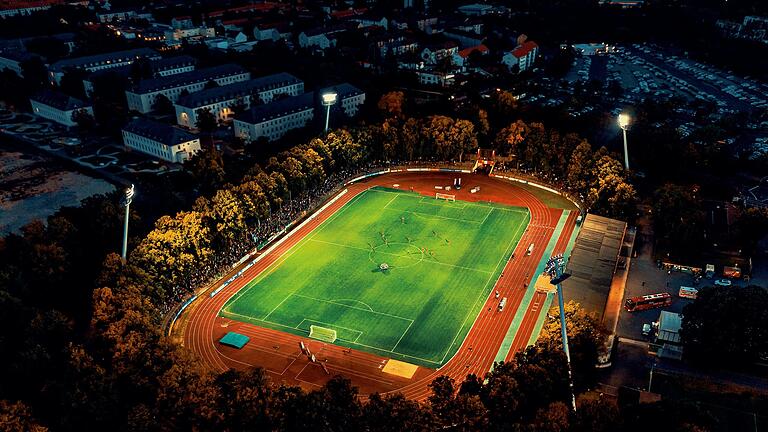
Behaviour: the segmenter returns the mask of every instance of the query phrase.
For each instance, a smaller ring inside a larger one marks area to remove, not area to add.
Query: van
[[[682,298],[694,299],[694,301],[697,297],[698,291],[696,288],[691,287],[681,286],[679,290],[678,296]]]
[[[505,307],[507,300],[507,299],[505,296],[500,302],[498,306],[498,310],[499,312],[503,311],[504,307]]]
[[[532,254],[534,247],[534,243],[531,243],[527,249],[526,254],[528,256],[530,256]]]

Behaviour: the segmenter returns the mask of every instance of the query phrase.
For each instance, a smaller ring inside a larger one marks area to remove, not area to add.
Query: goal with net
[[[335,342],[337,338],[337,334],[336,330],[328,328],[312,325],[310,325],[310,332],[309,337],[315,339],[320,340],[331,343]]]
[[[436,193],[435,199],[444,199],[447,201],[451,201],[455,202],[455,195],[442,193]]]

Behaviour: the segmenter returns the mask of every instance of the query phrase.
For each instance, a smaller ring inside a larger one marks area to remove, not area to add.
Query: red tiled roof
[[[331,16],[338,19],[364,14],[369,9],[365,8],[360,8],[358,9],[350,9],[335,11],[331,13]]]
[[[526,41],[521,45],[514,49],[512,52],[513,55],[518,58],[522,57],[526,55],[531,51],[539,47],[536,43],[532,41]]]
[[[482,52],[480,53],[486,54],[490,51],[489,50],[485,45],[482,44],[477,46],[467,48],[462,50],[458,52],[458,55],[464,58],[467,58],[472,52],[477,51]]]
[[[0,10],[9,10],[20,9],[33,8],[52,5],[61,4],[63,0],[29,0],[25,1],[19,0],[0,0]]]

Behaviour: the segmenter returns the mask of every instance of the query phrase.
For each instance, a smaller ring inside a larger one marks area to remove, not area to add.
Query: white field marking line
[[[439,206],[447,206],[450,208],[464,210],[470,203],[465,201],[459,200],[450,201],[445,199],[441,203],[440,199],[430,197],[422,196],[418,204],[422,205]],[[460,203],[461,207],[458,207]]]
[[[435,364],[439,364],[442,362],[426,359],[421,357],[409,355],[394,351],[384,349],[360,343],[355,342],[354,345],[355,345],[371,349],[371,350],[378,351],[382,353],[391,353],[396,354],[400,356],[414,359],[429,363]]]
[[[294,327],[288,325],[275,322],[274,321],[264,320],[250,316],[232,312],[225,311],[224,314],[227,315],[233,315],[242,318],[245,322],[250,323],[258,322],[270,324],[277,326],[286,328],[292,330],[297,330],[303,333],[309,333],[309,331],[307,330],[298,329]]]
[[[488,284],[491,280],[494,274],[498,271],[498,267],[508,254],[512,245],[520,231],[523,227],[529,225],[526,223],[524,224],[520,223],[505,250],[498,262],[494,270],[489,277],[480,293],[470,309],[455,336],[444,355],[440,363],[444,362],[446,357],[455,343],[459,335],[462,331],[467,321],[478,302],[483,296],[487,288]],[[478,313],[474,321],[482,314]],[[468,330],[467,335],[470,334]]]
[[[402,210],[387,208],[383,208],[383,210],[394,211],[404,213],[408,213],[427,219],[437,219],[452,220],[461,222],[466,223],[481,224],[481,221],[476,221],[449,217],[429,214],[415,211],[411,210]]]
[[[241,297],[252,289],[272,273],[289,258],[300,249],[323,228],[332,220],[348,208],[348,206],[365,194],[368,191],[363,191],[353,198],[314,229],[311,233],[306,236],[281,256],[265,269],[255,278],[250,281],[234,296],[225,302],[219,310],[218,314],[224,311],[228,311],[228,307],[236,303]]]
[[[353,299],[346,298],[343,298],[339,299],[333,299],[332,301],[338,302],[345,301],[349,301],[361,304],[368,308],[370,312],[374,312],[373,308],[369,305],[361,301],[360,301]]]
[[[292,294],[289,294],[276,306],[265,316],[261,319],[264,321],[266,321],[269,316],[276,310],[287,300],[291,297]]]
[[[494,210],[494,208],[491,208],[480,223],[482,226],[486,221],[487,219]]]
[[[398,199],[399,194],[395,194],[387,203],[383,208],[387,208],[397,197]]]
[[[396,347],[397,347],[408,331],[412,325],[413,324],[413,320],[408,326],[391,350],[389,351],[394,352],[395,352]]]
[[[494,206],[486,204],[482,204],[481,202],[473,202],[461,200],[455,201],[463,204],[463,208],[468,206],[475,207],[492,208],[497,210],[522,214],[526,215],[530,214],[528,210],[519,207],[502,205],[500,206]],[[406,194],[403,192],[384,190],[376,189],[372,188],[360,193],[361,194],[369,192],[373,192],[394,194],[401,197],[409,198],[412,196]],[[425,202],[431,205],[436,206],[434,202],[434,198],[423,196],[420,197],[419,203]]]
[[[320,299],[308,296],[294,293],[293,296],[295,296],[312,300],[327,303],[336,305],[352,309],[375,314],[389,317],[405,321],[413,322],[413,320],[408,318],[401,317],[396,315],[385,313],[386,312],[371,311],[357,307],[347,305],[340,303],[335,302],[330,300]]]
[[[487,274],[492,274],[493,272],[462,266],[436,261],[430,261],[424,260],[423,254],[419,260],[417,260],[414,258],[407,255],[404,256],[386,252],[377,252],[378,253],[393,256],[410,259],[415,261],[427,263],[461,269],[469,271],[477,272]],[[345,248],[369,252],[370,249],[363,248],[355,246],[341,244],[328,241],[313,239],[309,240],[313,242],[318,242]]]
[[[364,347],[374,351],[377,351],[381,353],[391,353],[433,364],[440,365],[442,362],[427,359],[402,353],[384,349],[385,348],[376,347],[354,341],[345,341],[353,345]],[[224,312],[227,314],[234,315],[242,317],[245,322],[261,322],[285,328],[290,330],[297,331],[308,334],[309,332],[301,329],[297,329],[293,327],[271,321],[260,320],[252,317],[232,312]],[[239,362],[240,363],[251,366],[249,363]]]
[[[338,328],[346,330],[353,332],[358,333],[357,337],[354,339],[357,340],[363,333],[363,332],[355,329],[349,328],[334,324],[327,323],[311,319],[305,318],[294,328],[298,330],[303,330],[299,327],[306,321],[312,323],[322,324],[323,325],[333,329]],[[343,340],[351,342],[351,341],[337,336],[337,339]]]

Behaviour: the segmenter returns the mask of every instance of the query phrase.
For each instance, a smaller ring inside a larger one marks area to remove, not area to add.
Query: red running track
[[[457,199],[469,201],[490,201],[529,208],[531,221],[516,248],[514,258],[509,260],[484,306],[456,354],[437,370],[420,367],[412,378],[408,379],[380,372],[387,358],[219,317],[218,312],[228,299],[273,263],[311,231],[360,192],[377,185],[390,187],[394,184],[431,196],[435,185],[451,184],[456,174],[425,172],[421,173],[392,173],[349,186],[348,192],[308,223],[299,229],[237,279],[212,298],[206,294],[190,306],[178,324],[177,334],[181,334],[184,345],[193,351],[205,366],[215,371],[223,371],[230,368],[243,369],[256,366],[263,367],[275,382],[291,385],[299,385],[307,389],[322,385],[333,375],[340,374],[350,378],[363,394],[398,391],[413,399],[424,400],[429,394],[428,384],[439,375],[447,375],[460,382],[470,373],[482,376],[488,371],[523,299],[526,289],[523,284],[531,280],[563,210],[549,208],[528,191],[509,182],[476,175],[462,174],[466,188],[456,192]],[[532,301],[519,330],[512,352],[524,347],[535,325]],[[236,331],[251,337],[250,341],[241,351],[220,345],[216,342],[228,331]],[[573,229],[577,212],[572,212],[556,246],[555,252],[564,252]],[[311,363],[300,352],[299,341],[304,342],[329,371],[327,375],[320,363]],[[508,299],[508,305],[502,313],[495,310],[497,302],[493,294],[494,289]],[[537,244],[531,256],[525,256],[525,250],[530,243]],[[481,185],[481,193],[470,195],[468,188]]]

